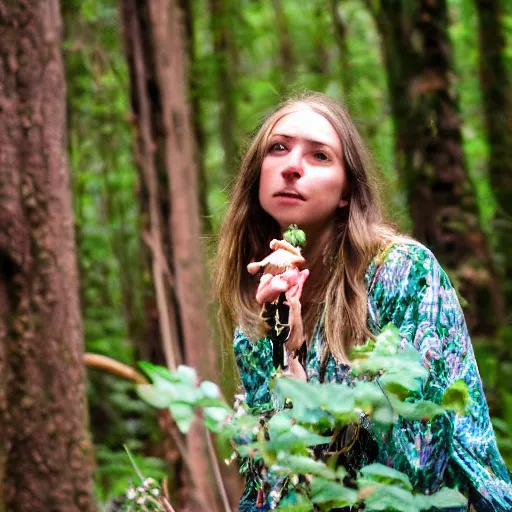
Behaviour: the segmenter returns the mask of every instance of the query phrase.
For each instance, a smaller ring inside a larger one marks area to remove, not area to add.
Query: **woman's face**
[[[296,105],[276,123],[269,136],[266,153],[262,164],[259,185],[259,200],[262,208],[278,222],[282,230],[286,230],[290,224],[295,223],[308,234],[316,237],[331,227],[337,209],[347,205],[348,184],[343,161],[342,144],[338,135],[328,120],[305,105]]]

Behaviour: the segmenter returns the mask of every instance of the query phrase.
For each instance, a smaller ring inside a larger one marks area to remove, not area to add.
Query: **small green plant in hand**
[[[284,233],[283,238],[295,247],[301,248],[305,246],[306,242],[306,236],[304,231],[298,228],[297,224],[291,224],[286,232]]]

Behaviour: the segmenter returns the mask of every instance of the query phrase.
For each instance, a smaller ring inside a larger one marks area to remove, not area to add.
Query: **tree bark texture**
[[[383,51],[387,69],[390,100],[395,124],[396,162],[407,189],[411,217],[414,225],[413,235],[432,249],[468,301],[466,316],[470,330],[474,333],[492,334],[503,318],[503,301],[486,238],[480,226],[476,196],[468,175],[462,147],[461,123],[458,111],[458,99],[451,81],[451,46],[447,32],[448,26],[446,0],[420,0],[413,2],[394,0],[383,0],[378,4],[367,0],[366,4],[374,16],[381,36]]]
[[[480,81],[482,92],[487,133],[490,150],[490,157],[488,169],[491,183],[498,207],[494,225],[498,241],[498,252],[502,255],[500,265],[503,269],[503,281],[509,288],[504,290],[509,304],[512,303],[512,144],[512,79],[505,64],[505,29],[503,23],[503,9],[500,0],[476,0],[479,24],[480,58]]]
[[[347,99],[351,97],[353,87],[352,76],[352,72],[350,68],[350,54],[348,44],[348,27],[342,15],[342,2],[339,0],[329,0],[330,12],[334,30],[335,41],[339,49],[341,69],[341,80],[344,96]]]
[[[0,0],[0,326],[0,511],[94,511],[92,494],[92,450],[85,426],[86,405],[85,401],[82,330],[73,220],[66,153],[65,131],[66,127],[65,83],[61,52],[61,21],[58,0]]]
[[[211,28],[213,39],[214,54],[216,61],[216,75],[217,95],[220,108],[219,116],[221,145],[224,151],[224,163],[225,167],[224,178],[226,183],[233,178],[236,173],[238,161],[237,126],[236,91],[235,85],[236,81],[236,60],[232,29],[230,25],[234,17],[234,6],[232,2],[227,0],[209,0],[211,23]]]
[[[281,83],[279,84],[281,88],[281,92],[285,92],[294,82],[296,74],[296,58],[288,26],[288,22],[286,14],[283,8],[282,0],[272,0],[272,4],[275,16],[275,27],[278,45],[278,64],[280,71]]]
[[[183,14],[175,0],[147,0],[143,2],[124,0],[120,4],[122,9],[127,55],[130,68],[133,107],[138,131],[137,152],[144,186],[148,191],[150,203],[149,213],[150,233],[149,240],[155,265],[160,268],[160,278],[154,278],[155,286],[165,286],[164,295],[169,301],[159,308],[159,321],[163,322],[168,316],[175,359],[196,368],[201,378],[218,381],[219,374],[216,350],[209,329],[205,273],[201,241],[201,228],[194,134],[188,100],[187,62],[188,58]],[[194,492],[185,496],[187,510],[221,510],[208,459],[204,427],[196,423],[187,437],[187,458],[193,474],[192,485]]]

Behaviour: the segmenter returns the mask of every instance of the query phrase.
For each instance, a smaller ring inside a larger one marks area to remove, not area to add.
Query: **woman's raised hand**
[[[284,240],[273,240],[270,245],[273,252],[261,261],[251,263],[246,267],[252,275],[263,269],[263,273],[256,292],[256,299],[259,304],[276,301],[283,292],[286,299],[285,304],[289,305],[289,324],[290,334],[285,346],[288,353],[292,355],[304,344],[304,335],[301,311],[301,304],[300,300],[305,282],[309,275],[309,269],[300,270],[300,266],[306,263],[299,250]],[[287,372],[288,376],[305,380],[306,376],[304,369],[296,358],[290,357]]]

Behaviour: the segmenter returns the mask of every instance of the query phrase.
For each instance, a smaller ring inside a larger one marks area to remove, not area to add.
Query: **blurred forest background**
[[[211,478],[205,436],[197,428],[182,440],[169,416],[152,410],[137,398],[133,382],[96,367],[81,371],[82,349],[133,366],[142,359],[173,367],[182,363],[196,367],[201,377],[221,383],[227,398],[236,391],[236,373],[229,349],[222,348],[207,285],[216,238],[241,153],[261,118],[287,94],[309,89],[324,92],[345,102],[376,159],[389,218],[432,249],[460,291],[502,453],[512,468],[512,45],[512,2],[508,0],[186,0],[84,0],[0,1],[0,158],[0,426],[6,443],[0,451],[0,475],[7,489],[0,499],[0,510],[107,510],[136,477],[122,445],[128,444],[145,476],[166,477],[185,503],[194,485],[215,511],[223,509]],[[236,497],[240,484],[235,467],[224,475],[228,494]],[[46,506],[43,488],[52,488],[54,508]],[[94,499],[86,490],[94,466]],[[85,383],[87,396],[87,421],[83,423]]]

